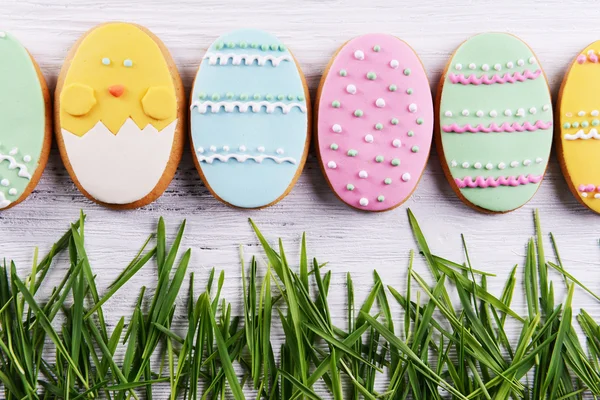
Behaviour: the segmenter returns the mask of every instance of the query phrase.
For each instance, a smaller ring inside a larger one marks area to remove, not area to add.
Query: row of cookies
[[[213,195],[224,203],[241,208],[261,208],[276,203],[290,191],[304,167],[311,139],[311,107],[307,87],[300,67],[289,50],[275,36],[256,30],[238,30],[221,36],[208,49],[199,68],[188,104],[175,63],[161,41],[144,27],[125,23],[107,23],[90,30],[73,46],[59,75],[52,112],[49,91],[33,58],[12,36],[0,32],[0,54],[4,61],[0,69],[0,209],[12,207],[26,198],[36,185],[47,161],[52,135],[52,120],[61,157],[76,186],[90,199],[112,208],[134,208],[149,204],[163,193],[174,176],[182,154],[187,131],[199,174]],[[523,41],[506,33],[480,34],[464,42],[452,56],[441,79],[435,107],[426,73],[418,56],[405,42],[391,35],[373,34],[357,37],[342,46],[327,67],[318,90],[314,122],[317,153],[325,176],[334,193],[349,206],[368,211],[385,211],[401,205],[415,189],[426,165],[434,132],[443,169],[456,194],[468,205],[485,212],[506,212],[522,206],[536,193],[546,169],[553,138],[553,111],[547,81],[532,50]],[[600,183],[592,180],[597,176],[595,159],[599,120],[593,96],[599,52],[592,45],[576,58],[563,84],[557,120],[561,128],[556,136],[561,164],[571,190],[583,204],[600,212]]]

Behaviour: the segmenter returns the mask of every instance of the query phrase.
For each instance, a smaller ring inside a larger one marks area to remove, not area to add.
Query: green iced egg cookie
[[[13,206],[24,199],[31,188],[35,183],[34,177],[39,168],[43,167],[39,162],[43,152],[46,134],[46,118],[44,93],[42,88],[45,83],[40,82],[34,62],[25,48],[10,34],[0,31],[0,90],[0,210]]]
[[[553,135],[551,99],[547,82],[535,56],[532,51],[524,42],[512,35],[499,33],[485,33],[473,37],[462,44],[454,54],[444,75],[439,107],[439,128],[443,164],[451,173],[450,183],[468,204],[482,210],[494,212],[505,212],[513,210],[527,203],[537,191],[547,166]]]

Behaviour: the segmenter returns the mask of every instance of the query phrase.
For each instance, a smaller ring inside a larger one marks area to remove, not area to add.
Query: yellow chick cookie
[[[163,193],[174,176],[182,154],[185,135],[183,122],[186,108],[183,86],[175,65],[167,49],[158,38],[145,28],[138,25],[123,23],[105,23],[87,32],[75,45],[67,57],[58,81],[55,98],[56,133],[58,146],[66,168],[77,187],[90,199],[112,208],[137,208],[151,203]]]

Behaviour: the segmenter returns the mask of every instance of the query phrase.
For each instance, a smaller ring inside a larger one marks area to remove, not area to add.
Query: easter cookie
[[[151,203],[163,193],[174,176],[183,151],[185,107],[183,87],[175,65],[168,51],[158,38],[141,26],[125,23],[105,23],[87,32],[73,47],[64,64],[57,84],[55,106],[57,140],[63,161],[76,185],[89,198],[101,204],[115,208],[137,208]]]
[[[439,124],[436,128],[436,143],[444,171],[453,189],[466,204],[480,211],[498,213],[508,212],[524,205],[532,198],[541,183],[547,166],[552,143],[553,123],[551,100],[547,81],[535,55],[527,45],[515,36],[501,33],[486,33],[477,35],[464,42],[456,51],[448,64],[440,82],[437,101]]]
[[[46,164],[51,145],[52,131],[50,97],[44,78],[36,63],[25,48],[10,34],[0,31],[0,98],[0,210],[12,207],[23,201],[32,191],[38,183]]]
[[[216,198],[227,204],[241,208],[262,208],[276,203],[289,193],[303,169],[308,151],[310,138],[309,131],[310,100],[302,71],[290,52],[282,42],[272,35],[258,30],[244,29],[234,31],[221,36],[210,46],[201,63],[194,82],[191,98],[191,144],[197,169],[206,186]]]
[[[385,211],[396,207],[405,202],[415,189],[423,172],[431,146],[433,126],[433,103],[427,76],[419,58],[407,44],[394,36],[382,34],[368,34],[354,39],[344,44],[333,58],[322,79],[317,98],[317,146],[321,167],[331,188],[340,199],[352,207],[369,211]]]
[[[556,120],[560,127],[556,134],[557,153],[560,164],[570,189],[579,202],[596,212],[600,214],[600,147],[600,100],[597,94],[600,89],[600,66],[599,61],[600,41],[596,41],[586,48],[575,58],[568,71],[562,84],[559,96]]]

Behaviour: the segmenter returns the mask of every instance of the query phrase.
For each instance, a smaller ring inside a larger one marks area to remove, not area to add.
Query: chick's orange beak
[[[118,97],[122,96],[125,90],[125,89],[124,85],[113,85],[108,88],[109,93],[113,96],[118,98]]]

